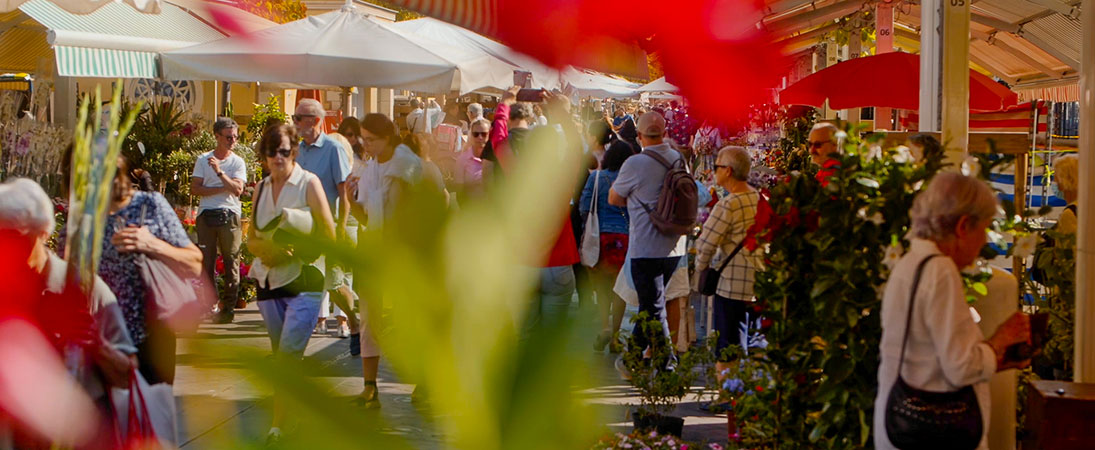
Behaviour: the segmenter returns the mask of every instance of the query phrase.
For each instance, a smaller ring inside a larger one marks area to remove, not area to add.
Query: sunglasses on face
[[[273,158],[279,155],[285,158],[290,158],[292,154],[292,149],[279,148],[281,149],[267,150],[265,155],[270,158]]]
[[[480,137],[486,137],[488,136],[488,132],[471,132],[471,136],[479,138]]]
[[[293,114],[292,118],[294,122],[300,122],[306,119],[311,118],[318,117],[314,115],[298,114]]]

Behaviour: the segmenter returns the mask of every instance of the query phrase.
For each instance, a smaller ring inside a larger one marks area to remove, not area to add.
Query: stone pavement
[[[223,344],[269,352],[270,342],[257,307],[253,303],[246,309],[237,311],[234,323],[225,325],[203,324],[195,335],[179,338],[176,382],[174,389],[179,410],[179,447],[186,449],[214,449],[261,444],[269,428],[269,393],[255,383],[255,375],[231,357],[215,355],[215,347]],[[412,404],[409,397],[414,387],[399,380],[383,360],[378,382],[383,406],[379,411],[363,411],[363,414],[379,414],[387,425],[380,432],[401,437],[413,447],[425,449],[443,448],[444,438]],[[329,398],[316,401],[347,402],[362,390],[360,361],[349,356],[348,339],[314,335],[305,352],[306,362],[315,364],[316,374],[329,389]],[[631,432],[628,404],[638,404],[637,392],[626,382],[620,379],[613,368],[614,355],[604,354],[593,369],[597,387],[581,393],[590,403],[607,409],[605,416],[619,419],[606,424],[606,430]],[[685,418],[684,440],[726,444],[726,416],[700,412],[696,399],[689,395],[673,414]]]

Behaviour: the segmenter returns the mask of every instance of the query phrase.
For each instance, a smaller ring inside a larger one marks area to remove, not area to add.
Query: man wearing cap
[[[682,156],[665,142],[666,121],[658,112],[648,112],[640,116],[637,124],[638,140],[643,149],[640,154],[626,160],[609,192],[609,204],[616,206],[627,207],[630,219],[628,256],[631,264],[630,273],[638,296],[640,312],[645,312],[651,320],[660,320],[664,333],[657,335],[656,342],[650,343],[637,322],[632,344],[640,347],[668,345],[670,333],[665,313],[665,289],[686,250],[686,238],[682,235],[665,235],[656,229],[648,211],[653,211],[656,207],[668,169],[649,154],[654,153],[662,157],[672,166],[681,160]],[[626,379],[629,375],[620,358],[615,365]]]
[[[292,118],[295,126],[302,139],[296,161],[303,169],[316,175],[319,179],[332,212],[337,218],[336,230],[340,238],[344,238],[349,208],[349,198],[345,194],[345,181],[350,174],[352,165],[350,160],[351,150],[340,148],[341,144],[326,135],[323,130],[323,121],[326,113],[320,102],[314,99],[304,99],[299,102]],[[336,291],[347,282],[342,271],[328,263],[325,277],[326,291]],[[329,295],[324,295],[316,330],[322,334],[327,334],[326,320],[329,309]],[[340,302],[341,307],[349,304]]]
[[[239,267],[238,258],[242,237],[240,224],[241,212],[241,197],[247,178],[247,171],[245,161],[232,151],[239,138],[238,125],[231,118],[221,117],[214,124],[213,131],[217,144],[215,149],[198,157],[192,173],[191,193],[200,196],[199,213],[196,222],[198,245],[203,255],[203,270],[215,285],[215,266],[218,250],[223,261],[224,273],[224,298],[219,299],[216,323],[230,323],[234,315],[233,309],[245,307],[247,302],[239,302]]]

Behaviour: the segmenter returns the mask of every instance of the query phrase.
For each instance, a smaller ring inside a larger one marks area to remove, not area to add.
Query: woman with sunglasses
[[[257,147],[271,173],[256,186],[252,221],[254,225],[248,233],[248,247],[256,257],[249,276],[257,280],[257,294],[259,310],[269,331],[274,355],[298,360],[302,357],[319,314],[324,286],[324,261],[307,249],[290,245],[292,235],[310,234],[331,240],[335,238],[334,221],[319,178],[296,163],[299,139],[292,125],[280,125],[266,129]],[[286,405],[275,395],[272,425],[268,435],[268,441],[280,440]]]

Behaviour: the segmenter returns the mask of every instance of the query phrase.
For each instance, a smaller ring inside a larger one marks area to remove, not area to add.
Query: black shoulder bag
[[[727,266],[736,255],[743,247],[745,240],[743,239],[729,255],[725,259],[718,270],[708,267],[700,274],[699,287],[701,294],[707,296],[716,295],[719,281],[722,273]]]
[[[891,443],[899,449],[928,449],[935,450],[952,449],[956,450],[977,448],[982,438],[983,424],[978,400],[972,386],[966,386],[954,392],[932,392],[913,388],[906,383],[901,374],[916,294],[922,271],[928,261],[939,255],[933,255],[924,259],[919,265],[914,279],[896,381],[889,393],[885,413],[885,430]]]

